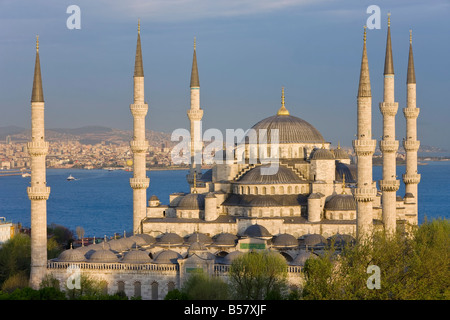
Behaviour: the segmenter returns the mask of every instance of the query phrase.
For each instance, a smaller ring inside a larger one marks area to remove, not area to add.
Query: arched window
[[[254,187],[254,194],[257,195],[258,195],[258,187]]]
[[[175,283],[171,281],[168,283],[168,292],[169,292],[175,289]]]
[[[279,188],[279,194],[284,194],[284,188],[285,187],[281,186]]]
[[[266,187],[263,187],[263,195],[266,195],[267,191]]]
[[[294,209],[292,208],[290,208],[290,216],[293,216],[294,214]]]
[[[153,282],[151,285],[151,299],[154,300],[158,300],[158,284],[157,282]]]
[[[118,292],[120,293],[124,293],[125,291],[125,285],[124,281],[118,281]]]
[[[275,188],[273,185],[271,188],[271,193],[272,195],[275,194]]]
[[[247,194],[248,194],[252,193],[250,191],[250,187],[247,187]]]
[[[298,194],[299,192],[299,187],[297,186],[295,186],[295,193]]]
[[[290,186],[288,186],[287,191],[288,194],[292,194],[292,187]]]
[[[141,282],[137,281],[134,284],[134,297],[141,297]]]

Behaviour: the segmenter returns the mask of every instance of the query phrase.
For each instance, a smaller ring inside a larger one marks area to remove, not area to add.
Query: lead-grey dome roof
[[[235,241],[237,240],[237,236],[233,234],[229,233],[220,233],[214,237],[214,244],[218,246],[235,246]]]
[[[186,237],[186,242],[190,244],[197,242],[199,242],[203,244],[211,244],[213,241],[211,237],[203,233],[200,233],[196,232]]]
[[[290,265],[300,266],[304,266],[307,259],[312,258],[317,258],[317,256],[309,251],[303,250],[301,250],[298,254],[290,263]]]
[[[326,210],[337,211],[351,211],[356,210],[356,202],[352,194],[339,194],[333,196],[326,202],[325,207]]]
[[[275,247],[291,247],[298,246],[298,241],[293,235],[284,233],[285,234],[280,234],[274,237],[274,238],[272,241],[272,245]]]
[[[279,143],[321,143],[325,142],[324,138],[316,128],[304,120],[300,118],[290,115],[275,115],[262,120],[254,125],[251,129],[255,129],[259,136],[260,129],[267,129],[267,143],[270,143],[271,139],[271,130],[278,129]]]
[[[278,169],[275,174],[263,174],[262,169],[266,169],[270,167],[270,165],[261,165],[255,167],[251,169],[238,179],[237,183],[248,184],[276,184],[295,183],[299,183],[303,181],[301,178],[290,169],[281,165],[278,166]]]
[[[254,224],[246,228],[247,229],[243,232],[243,236],[249,237],[260,238],[271,238],[272,236],[267,229],[263,226],[258,224]]]
[[[58,257],[58,261],[65,262],[81,262],[86,260],[83,252],[81,251],[70,248],[70,249],[63,251]]]
[[[311,246],[322,245],[326,244],[326,238],[319,234],[306,234],[301,237],[300,236],[301,244],[304,245]]]
[[[183,243],[183,241],[182,237],[175,233],[165,233],[163,234],[157,238],[157,241],[159,245],[182,245]]]
[[[125,253],[124,256],[121,261],[124,263],[136,264],[145,263],[150,263],[151,261],[149,255],[146,251],[138,250],[132,250]]]
[[[234,251],[229,253],[222,259],[222,263],[224,264],[231,265],[234,259],[244,254],[240,251]]]
[[[160,251],[153,260],[154,263],[161,264],[176,264],[178,259],[182,258],[182,256],[178,253],[172,250],[162,250],[164,251]]]
[[[195,193],[191,193],[184,196],[179,202],[177,206],[177,209],[191,210],[203,210],[204,208],[204,200],[205,196],[202,194]]]
[[[332,151],[334,155],[335,159],[340,160],[345,159],[349,159],[349,154],[344,150],[339,147]]]
[[[311,160],[334,160],[335,158],[335,157],[331,151],[327,149],[323,148],[319,149],[316,149],[312,151],[311,156]]]
[[[113,252],[113,251],[106,249],[103,249],[96,251],[90,256],[89,260],[90,262],[107,263],[113,263],[118,261],[118,257]]]

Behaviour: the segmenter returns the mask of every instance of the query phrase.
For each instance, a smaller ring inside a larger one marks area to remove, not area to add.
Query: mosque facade
[[[383,140],[379,141],[383,156],[383,179],[377,183],[372,177],[372,159],[377,143],[372,137],[372,101],[365,31],[361,69],[357,98],[357,133],[353,145],[356,156],[353,160],[340,146],[334,148],[313,125],[291,113],[285,103],[284,87],[281,96],[281,105],[275,114],[256,123],[252,128],[256,132],[264,132],[268,138],[266,145],[245,135],[238,153],[236,147],[231,147],[233,158],[226,157],[228,149],[215,153],[217,161],[210,170],[202,171],[200,162],[192,161],[187,177],[191,192],[170,194],[169,203],[163,204],[155,195],[146,200],[146,192],[150,182],[146,174],[145,156],[148,146],[145,136],[145,119],[148,108],[144,98],[144,74],[139,28],[137,41],[134,80],[134,101],[130,106],[134,127],[130,147],[134,157],[133,172],[130,185],[133,190],[133,235],[64,251],[58,258],[48,260],[46,254],[46,201],[50,193],[45,177],[45,157],[48,144],[44,137],[44,104],[40,71],[39,53],[37,49],[32,101],[32,138],[28,148],[32,161],[32,180],[28,193],[31,201],[32,255],[31,285],[37,287],[47,274],[58,280],[62,289],[70,287],[75,273],[86,275],[107,284],[105,289],[108,293],[123,292],[129,297],[138,296],[144,299],[163,299],[170,289],[180,288],[188,275],[200,271],[226,279],[232,260],[246,252],[254,250],[271,250],[285,258],[288,266],[288,279],[291,286],[301,287],[303,279],[302,268],[307,258],[314,258],[329,242],[341,245],[363,240],[376,230],[384,230],[391,233],[400,228],[418,224],[418,184],[421,176],[417,173],[417,118],[420,110],[416,107],[416,90],[411,37],[407,79],[407,105],[403,110],[407,123],[407,130],[403,145],[406,151],[406,173],[402,176],[407,190],[404,196],[396,195],[400,184],[395,172],[398,143],[395,139],[395,117],[398,107],[394,94],[394,74],[389,17],[384,78],[384,99],[379,105],[383,118]],[[193,160],[204,148],[201,139],[201,121],[204,111],[200,106],[200,85],[195,43],[191,76],[191,106],[187,113],[190,124],[190,156]],[[267,155],[276,155],[276,170],[269,172],[273,164],[263,161],[261,150]]]

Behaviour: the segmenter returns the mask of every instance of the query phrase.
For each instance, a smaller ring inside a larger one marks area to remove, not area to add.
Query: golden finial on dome
[[[365,24],[364,26],[364,43],[366,43],[366,30],[367,26]]]
[[[196,50],[196,37],[194,37],[194,50]]]
[[[140,19],[138,19],[138,34],[140,34]]]
[[[390,27],[390,18],[391,14],[392,13],[388,12],[388,27]]]
[[[408,30],[410,31],[410,44],[412,44],[412,29]]]
[[[36,35],[36,50],[38,53],[39,49],[39,35]]]
[[[277,115],[289,115],[289,111],[285,108],[285,100],[284,87],[282,87],[281,105],[281,108],[278,110]]]

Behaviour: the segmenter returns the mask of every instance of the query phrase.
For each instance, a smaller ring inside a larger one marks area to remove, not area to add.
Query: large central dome
[[[278,129],[279,139],[279,143],[326,143],[320,132],[314,127],[303,119],[290,115],[280,115],[278,114],[262,120],[254,125],[251,129],[255,129],[258,136],[260,136],[260,129],[267,129],[267,142],[270,143],[271,135],[271,130]]]

